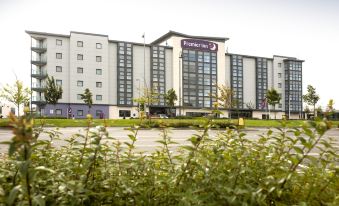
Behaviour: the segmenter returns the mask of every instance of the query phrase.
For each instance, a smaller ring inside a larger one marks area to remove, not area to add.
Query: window
[[[82,94],[77,94],[77,100],[82,100],[81,95]]]
[[[102,99],[102,95],[96,95],[96,100],[101,101]]]
[[[77,116],[83,116],[83,110],[77,110]]]
[[[83,87],[83,81],[77,81],[77,86],[79,87]]]
[[[96,117],[101,117],[99,116],[103,114],[102,110],[96,110]]]
[[[56,83],[56,85],[61,86],[62,86],[62,80],[58,80],[57,78]]]
[[[102,82],[96,82],[96,87],[101,88],[102,86]]]
[[[96,48],[98,49],[102,49],[102,44],[100,43],[96,43]]]
[[[77,69],[77,73],[83,73],[83,68],[82,67],[78,67]]]
[[[282,88],[282,84],[280,83],[278,83],[278,88]]]
[[[277,107],[282,108],[282,104],[278,104],[280,105]]]
[[[56,53],[56,59],[62,59],[62,53]]]
[[[77,54],[77,60],[83,60],[83,55],[81,54]]]
[[[77,41],[77,47],[83,47],[83,41]]]
[[[62,110],[60,109],[56,109],[55,112],[56,115],[62,115]]]
[[[281,78],[282,77],[282,73],[278,73],[278,78]]]
[[[60,66],[56,66],[56,72],[62,72],[62,67]]]
[[[282,64],[283,63],[278,63],[278,67],[281,68]]]
[[[98,75],[102,75],[102,69],[96,69],[96,74]]]
[[[130,117],[131,113],[131,111],[129,110],[119,110],[119,117]]]
[[[96,56],[96,62],[101,62],[102,61],[102,57],[100,56]]]
[[[56,39],[56,45],[61,46],[62,46],[62,40],[58,39]]]

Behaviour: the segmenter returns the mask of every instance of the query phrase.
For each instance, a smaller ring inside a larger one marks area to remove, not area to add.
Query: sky
[[[125,0],[94,0],[0,0],[0,62],[0,87],[15,80],[16,76],[28,86],[30,85],[30,37],[24,31],[29,30],[68,35],[72,31],[76,31],[109,35],[109,39],[139,42],[143,42],[142,36],[144,32],[148,44],[170,30],[192,35],[226,37],[231,38],[226,43],[226,47],[230,53],[269,57],[276,55],[290,56],[305,60],[303,67],[303,91],[305,95],[307,85],[313,85],[320,96],[319,105],[325,107],[330,99],[334,99],[334,107],[339,109],[339,63],[338,59],[339,37],[339,0],[239,0],[235,1],[225,0]]]

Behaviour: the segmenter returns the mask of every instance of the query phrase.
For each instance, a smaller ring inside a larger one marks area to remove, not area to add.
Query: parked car
[[[162,119],[167,119],[169,117],[165,114],[159,114],[159,117]]]

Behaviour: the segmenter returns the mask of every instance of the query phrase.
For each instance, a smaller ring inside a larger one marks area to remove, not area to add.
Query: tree
[[[12,85],[6,84],[2,89],[0,92],[0,97],[1,97],[14,104],[15,105],[16,105],[18,112],[18,116],[20,116],[20,105],[25,104],[29,104],[31,92],[29,89],[30,88],[24,87],[24,86],[22,81],[16,80],[14,84],[15,85]]]
[[[325,113],[325,116],[328,120],[330,116],[331,115],[333,114],[335,109],[334,108],[334,100],[332,99],[330,99],[327,105]]]
[[[158,102],[159,100],[159,95],[152,87],[152,89],[145,87],[143,90],[143,95],[138,98],[137,98],[133,100],[141,105],[144,105],[144,107],[148,107],[149,111],[151,105]],[[150,122],[150,115],[148,115],[148,118]],[[150,111],[149,112],[150,114]]]
[[[270,90],[268,90],[266,96],[268,104],[273,106],[273,109],[275,113],[275,118],[276,120],[276,116],[275,105],[280,103],[281,97],[279,93],[273,88]]]
[[[93,103],[92,96],[93,96],[89,89],[87,87],[82,95],[81,93],[81,98],[84,102],[84,103],[88,105],[88,115],[90,112],[90,110]]]
[[[173,88],[169,90],[168,90],[164,96],[166,103],[166,105],[170,107],[170,116],[172,116],[172,111],[175,104],[176,99],[177,101],[177,96],[174,89]]]
[[[59,99],[61,99],[63,91],[61,86],[56,84],[54,77],[48,77],[47,80],[46,85],[46,89],[45,87],[44,93],[45,99],[48,104],[52,104],[54,107],[54,115],[55,113],[55,106],[57,103]]]
[[[244,105],[250,110],[254,110],[255,108],[255,104],[251,101],[248,102]]]
[[[307,94],[303,95],[303,99],[307,105],[313,106],[314,116],[315,117],[317,116],[316,111],[316,105],[320,98],[318,94],[317,94],[315,89],[312,85],[308,85],[307,88]]]
[[[232,100],[233,92],[233,91],[231,88],[224,85],[217,85],[217,90],[218,90],[216,94],[211,94],[212,98],[213,96],[217,101],[218,106],[223,108],[227,110],[228,112],[229,118],[231,118],[230,110],[231,110],[235,103],[236,102]]]

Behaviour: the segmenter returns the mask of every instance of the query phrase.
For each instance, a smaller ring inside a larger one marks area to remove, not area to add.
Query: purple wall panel
[[[45,109],[43,116],[56,116],[55,113],[55,112],[52,114],[50,114],[50,110],[58,109],[60,109],[62,110],[62,114],[57,116],[60,116],[67,117],[69,107],[71,108],[71,112],[70,116],[74,115],[75,118],[86,118],[86,116],[88,113],[88,106],[84,104],[69,104],[59,103],[54,106],[54,105],[47,104],[44,109]],[[96,115],[96,111],[99,110],[101,110],[104,115],[102,116],[105,118],[109,118],[109,105],[92,105],[91,109],[90,110],[90,114],[92,114],[93,118],[100,118],[100,116],[98,115]],[[78,110],[82,110],[83,111],[83,115],[81,116],[78,115]]]

